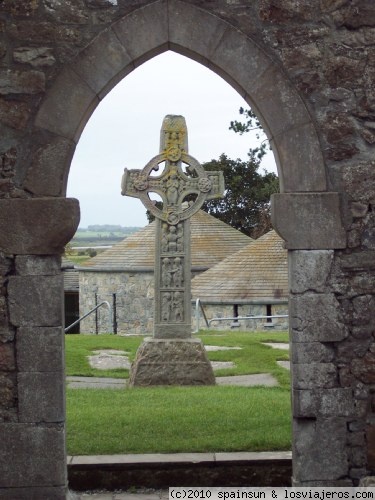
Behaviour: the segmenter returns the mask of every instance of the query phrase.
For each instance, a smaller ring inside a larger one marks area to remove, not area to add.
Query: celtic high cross
[[[156,218],[155,275],[155,293],[154,338],[165,339],[191,337],[191,293],[190,289],[191,273],[190,240],[190,217],[202,207],[205,200],[221,197],[224,191],[224,182],[222,172],[205,171],[198,161],[188,154],[188,135],[184,117],[176,115],[167,115],[162,122],[160,144],[160,154],[151,159],[142,170],[124,170],[122,182],[122,194],[139,198],[145,206]],[[150,193],[157,193],[163,202],[160,209],[150,198]],[[159,175],[163,163],[164,167]]]

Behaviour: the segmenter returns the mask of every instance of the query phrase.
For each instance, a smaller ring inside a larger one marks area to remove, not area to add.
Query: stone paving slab
[[[289,343],[279,343],[267,342],[263,342],[262,345],[269,346],[276,349],[287,350],[289,350]]]
[[[266,373],[262,374],[240,375],[238,376],[216,377],[216,384],[219,385],[246,386],[244,387],[261,386],[266,386],[271,387],[279,385],[277,380],[270,374]]]
[[[205,350],[208,352],[224,351],[231,350],[242,350],[242,348],[240,347],[235,347],[221,346],[209,345],[205,345]]]
[[[290,361],[279,360],[278,359],[277,364],[283,368],[288,369],[286,370],[290,370]]]
[[[69,376],[67,378],[68,388],[89,389],[125,389],[127,386],[127,379],[102,378],[98,377],[79,377]],[[278,385],[278,381],[270,374],[264,373],[266,374],[256,374],[232,376],[220,377],[216,377],[216,381],[217,385],[229,385],[250,387],[253,386],[268,386],[272,387]]]
[[[124,369],[130,369],[131,363],[127,355],[129,353],[125,351],[110,349],[105,350],[94,350],[92,356],[88,356],[88,360],[91,367],[101,370],[113,369],[117,368]]]
[[[111,389],[125,389],[127,381],[127,379],[108,378],[100,377],[83,377],[69,376],[66,377],[67,383],[69,388],[82,389],[102,389],[106,388]]]
[[[134,454],[96,455],[87,455],[67,456],[67,465],[78,465],[113,464],[129,464],[176,463],[193,463],[216,462],[214,463],[226,462],[276,460],[290,460],[292,457],[292,451],[275,451],[253,452],[240,451],[240,452],[206,452],[187,453],[156,453]]]

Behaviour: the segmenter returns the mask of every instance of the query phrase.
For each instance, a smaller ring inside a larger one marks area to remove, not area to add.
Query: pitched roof
[[[74,270],[74,263],[69,260],[63,256],[62,259],[61,268],[63,276],[64,286],[64,291],[79,291],[79,274],[75,268]]]
[[[199,298],[204,302],[221,302],[230,303],[259,300],[269,300],[273,302],[281,299],[286,300],[288,296],[288,277],[287,252],[283,246],[283,241],[274,231],[270,231],[244,248],[224,260],[205,272],[195,277],[192,281],[192,295],[194,299]]]
[[[207,269],[246,246],[253,240],[242,233],[203,211],[199,210],[191,219],[191,238],[192,268],[200,268]],[[109,249],[82,264],[81,271],[85,268],[97,270],[112,270],[149,268],[154,269],[155,239],[155,221],[144,228],[126,238]]]

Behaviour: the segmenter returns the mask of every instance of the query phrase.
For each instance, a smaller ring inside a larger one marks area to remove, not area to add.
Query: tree
[[[222,154],[219,159],[203,164],[204,170],[221,170],[224,176],[226,188],[224,197],[220,199],[209,200],[201,207],[210,214],[253,238],[257,238],[267,232],[272,228],[270,216],[270,195],[278,191],[278,177],[273,173],[264,172],[264,176],[258,172],[261,160],[257,157],[258,151],[249,150],[249,160],[243,161],[239,159],[233,160]]]
[[[261,161],[269,148],[269,145],[259,121],[251,109],[245,109],[241,107],[238,112],[244,117],[245,121],[232,121],[229,128],[236,133],[243,134],[254,130],[258,131],[256,135],[258,140],[263,139],[258,146],[249,150],[247,161],[233,160],[222,154],[219,159],[208,162],[203,165],[206,170],[221,170],[224,176],[226,188],[224,198],[209,201],[204,204],[203,209],[219,219],[253,238],[257,238],[272,229],[270,210],[270,195],[279,191],[278,178],[276,174],[267,172],[259,173]]]
[[[263,129],[257,117],[254,112],[250,109],[245,109],[241,106],[239,109],[239,114],[244,116],[245,122],[240,121],[236,120],[230,122],[230,126],[229,129],[233,131],[242,135],[251,131],[256,130],[256,137],[258,140],[262,139],[259,146],[253,149],[250,149],[249,153],[257,158],[261,160],[266,153],[269,148],[269,144],[268,140],[265,136]]]

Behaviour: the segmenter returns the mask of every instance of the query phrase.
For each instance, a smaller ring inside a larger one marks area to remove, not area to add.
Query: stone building
[[[228,257],[192,280],[192,295],[193,301],[199,298],[204,308],[207,319],[218,318],[228,318],[252,316],[288,315],[288,275],[287,252],[284,247],[284,242],[275,231],[270,231],[234,254]],[[288,318],[269,318],[254,320],[236,320],[218,321],[212,322],[211,327],[226,329],[233,327],[264,330],[270,328],[284,330],[288,328]],[[205,328],[205,322],[200,319],[199,328]]]
[[[375,474],[375,289],[374,285],[375,261],[375,3],[371,0],[231,0],[84,0],[60,2],[41,0],[5,0],[0,3],[0,275],[0,492],[4,498],[66,498],[67,474],[65,436],[65,397],[61,255],[65,244],[71,240],[79,223],[79,201],[65,197],[71,160],[81,132],[101,99],[121,80],[142,63],[169,49],[201,62],[232,85],[254,109],[271,142],[279,171],[280,193],[272,197],[273,226],[287,244],[289,269],[290,338],[292,345],[293,484],[297,485],[337,486],[356,485],[364,477]]]
[[[88,261],[79,269],[80,311],[81,316],[103,301],[108,301],[112,306],[114,329],[115,333],[135,333],[152,334],[153,330],[154,300],[154,264],[155,242],[155,223],[151,223],[146,227]],[[234,254],[249,244],[252,239],[203,211],[199,211],[191,218],[192,260],[192,270],[193,276],[205,271],[230,255]],[[96,314],[92,314],[81,322],[81,332],[88,333],[102,333],[108,331],[108,311],[99,309]]]

